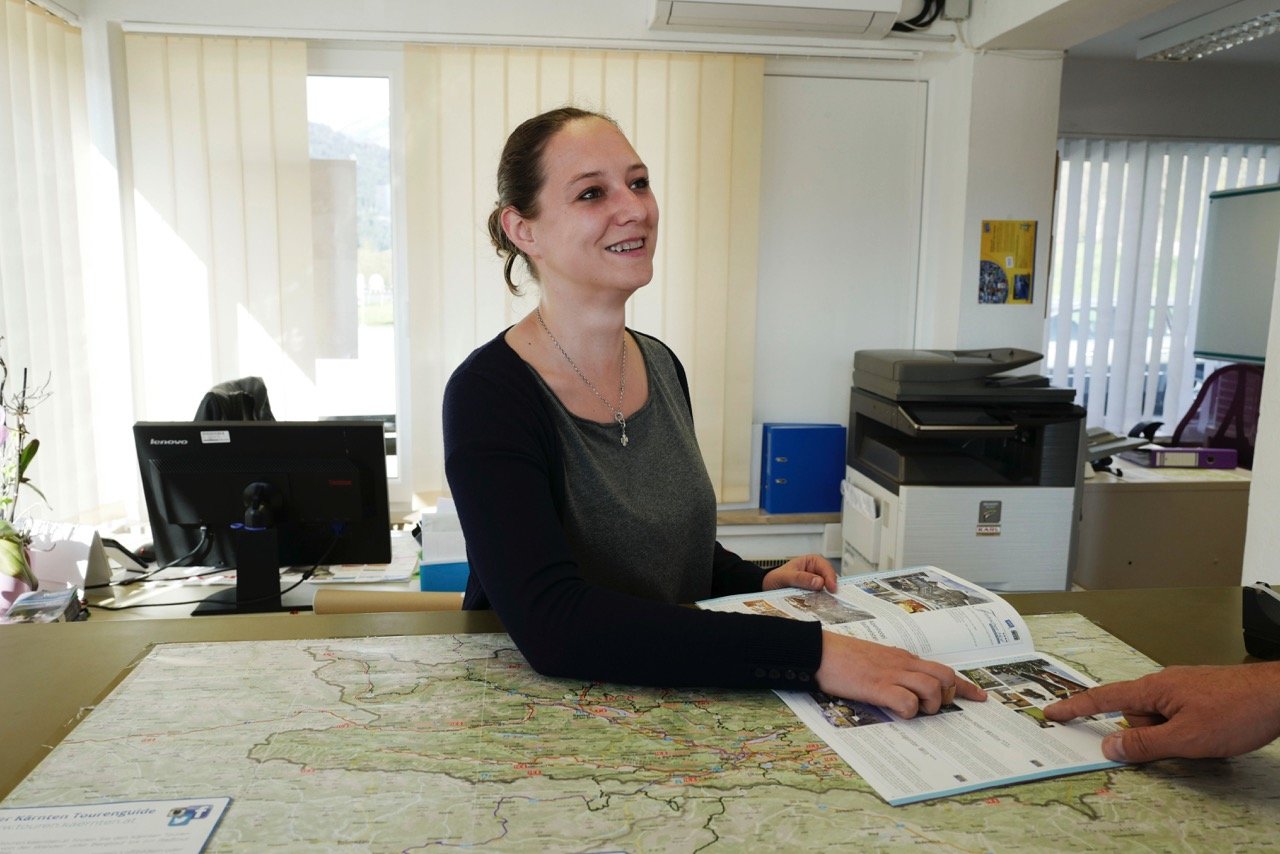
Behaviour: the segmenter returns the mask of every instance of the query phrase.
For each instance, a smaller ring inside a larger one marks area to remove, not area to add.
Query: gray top
[[[565,462],[566,495],[564,529],[584,580],[622,592],[671,603],[686,603],[710,596],[715,538],[715,495],[698,448],[692,418],[669,352],[644,336],[632,335],[640,350],[648,377],[649,399],[627,422],[628,445],[623,447],[618,423],[587,420],[569,412],[533,368],[539,387],[549,400]]]

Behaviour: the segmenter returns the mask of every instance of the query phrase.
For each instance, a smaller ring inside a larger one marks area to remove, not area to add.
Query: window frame
[[[406,240],[407,204],[403,177],[405,173],[405,151],[403,71],[403,51],[400,45],[379,47],[357,47],[307,41],[307,76],[378,77],[389,80],[389,130],[391,177],[392,239],[392,257],[397,285],[393,290],[394,328],[396,384],[395,399],[397,475],[388,477],[388,497],[393,515],[407,513],[412,509],[414,492],[411,476],[414,447],[410,399],[411,379],[410,337],[408,329],[409,294]]]

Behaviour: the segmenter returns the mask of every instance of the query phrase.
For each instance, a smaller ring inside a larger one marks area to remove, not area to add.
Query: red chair
[[[1195,400],[1174,431],[1171,444],[1176,447],[1200,447],[1233,448],[1237,451],[1239,468],[1251,469],[1254,455],[1262,390],[1263,366],[1247,364],[1231,364],[1214,371],[1203,383]]]

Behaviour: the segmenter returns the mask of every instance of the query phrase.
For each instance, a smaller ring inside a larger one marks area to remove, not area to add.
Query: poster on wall
[[[1032,303],[1037,221],[1005,220],[982,220],[978,300],[980,304],[1028,304]]]

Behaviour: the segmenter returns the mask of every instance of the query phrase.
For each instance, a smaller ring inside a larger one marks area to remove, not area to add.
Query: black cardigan
[[[548,407],[531,369],[504,340],[505,332],[472,353],[453,374],[445,390],[443,419],[446,473],[465,536],[471,572],[463,608],[493,608],[533,668],[546,675],[646,685],[797,688],[810,687],[821,658],[821,624],[763,616],[709,612],[634,597],[587,583],[580,577],[559,521],[565,498],[565,477],[560,445]],[[712,595],[759,591],[764,571],[715,544]],[[680,362],[672,355],[685,396],[689,400],[687,380]]]

